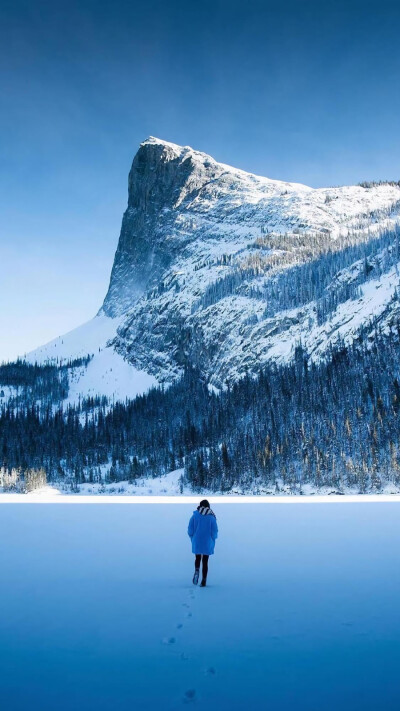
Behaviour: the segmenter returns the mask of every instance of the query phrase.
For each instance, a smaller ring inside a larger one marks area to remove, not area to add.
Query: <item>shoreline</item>
[[[91,495],[47,493],[37,493],[28,494],[10,493],[0,493],[0,504],[113,504],[197,504],[202,495],[178,495],[174,496],[146,495],[111,495],[101,494]],[[248,495],[220,495],[214,496],[208,495],[213,505],[236,504],[321,504],[354,503],[362,504],[373,503],[400,503],[400,494],[396,494],[322,495],[286,495],[282,496]]]

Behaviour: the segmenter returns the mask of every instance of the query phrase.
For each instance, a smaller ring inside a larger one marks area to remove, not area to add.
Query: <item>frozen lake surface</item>
[[[0,707],[8,711],[132,711],[194,707],[215,711],[269,709],[276,711],[359,711],[400,709],[400,502],[291,504],[226,503],[213,505],[221,531],[214,556],[210,559],[209,588],[194,588],[191,583],[193,562],[186,528],[193,504],[7,504],[0,507],[1,609],[0,622]]]

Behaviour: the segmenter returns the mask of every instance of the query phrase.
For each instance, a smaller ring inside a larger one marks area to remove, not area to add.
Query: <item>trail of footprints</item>
[[[183,695],[181,701],[182,704],[195,704],[198,698],[196,689],[192,688],[186,690]],[[178,640],[174,635],[169,637],[165,637],[161,640],[162,644],[173,647]],[[185,602],[181,604],[185,611],[185,618],[189,620],[192,616],[191,605]],[[204,670],[204,674],[208,677],[214,677],[216,674],[216,669],[211,666]],[[179,657],[182,661],[186,661],[190,659],[190,656],[184,651],[180,653]],[[195,598],[195,593],[192,588],[189,592],[189,596],[190,602],[193,602]],[[176,630],[180,631],[184,628],[184,624],[181,622],[176,623]]]

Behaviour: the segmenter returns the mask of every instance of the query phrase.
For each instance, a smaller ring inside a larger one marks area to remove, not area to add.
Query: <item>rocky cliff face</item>
[[[123,217],[121,233],[112,271],[109,289],[103,307],[107,315],[114,316],[124,312],[148,289],[157,285],[164,272],[170,267],[177,255],[188,243],[196,238],[196,233],[190,220],[186,221],[182,218],[191,202],[197,198],[205,185],[221,177],[224,168],[212,160],[203,160],[201,155],[187,148],[182,148],[151,138],[141,145],[134,159],[129,176],[128,207]]]
[[[129,175],[129,197],[108,291],[103,308],[105,314],[122,319],[112,346],[135,366],[167,381],[179,376],[186,362],[198,365],[209,382],[217,387],[248,372],[255,372],[265,360],[290,358],[300,341],[313,357],[320,357],[342,338],[352,340],[373,316],[388,310],[396,292],[397,278],[392,256],[385,262],[384,250],[393,255],[390,245],[377,239],[386,230],[394,230],[399,222],[400,187],[393,185],[317,189],[255,176],[216,162],[210,156],[152,138],[141,144]],[[368,252],[369,266],[364,274],[360,267]],[[310,280],[318,282],[314,289],[309,288]]]

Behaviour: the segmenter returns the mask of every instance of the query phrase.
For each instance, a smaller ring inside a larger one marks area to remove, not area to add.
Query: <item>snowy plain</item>
[[[191,586],[193,561],[185,528],[198,499],[126,498],[107,503],[100,497],[60,497],[51,505],[38,498],[0,496],[0,557],[2,573],[2,614],[0,618],[0,707],[12,711],[28,709],[106,711],[205,708],[210,711],[269,709],[276,711],[390,710],[399,708],[400,617],[398,604],[400,589],[400,500],[331,498],[328,502],[291,497],[283,501],[259,499],[211,499],[221,529],[214,556],[210,560],[209,585],[205,590]]]

